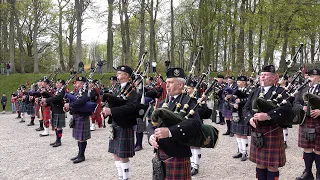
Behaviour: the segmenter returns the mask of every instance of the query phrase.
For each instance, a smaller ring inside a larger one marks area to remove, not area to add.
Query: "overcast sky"
[[[84,30],[82,34],[82,40],[87,44],[95,42],[106,43],[107,39],[107,24],[99,22],[93,19],[87,18],[83,23],[83,28]],[[97,8],[94,9],[95,12],[103,12],[107,10],[108,6],[107,0],[93,0],[94,3]],[[159,14],[158,18],[165,17],[163,16],[169,13],[170,13],[170,0],[162,0],[162,8],[163,8]],[[114,13],[114,18],[113,23],[118,23],[120,20],[117,12]],[[180,0],[174,0],[174,7],[178,6]]]

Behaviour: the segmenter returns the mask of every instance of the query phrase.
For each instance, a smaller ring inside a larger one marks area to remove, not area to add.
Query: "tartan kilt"
[[[161,150],[159,149],[158,148],[159,152],[160,159],[164,161],[165,167],[165,180],[191,180],[191,166],[190,157],[179,158],[175,157],[170,157]]]
[[[26,111],[26,107],[25,102],[20,101],[19,104],[19,109],[21,113],[27,112]]]
[[[20,111],[20,101],[15,101],[16,110],[19,111]]]
[[[253,141],[251,139],[250,151],[250,155],[249,157],[250,161],[254,162],[254,163],[268,167],[282,167],[285,165],[286,159],[284,142],[283,137],[283,129],[281,128],[277,125],[272,125],[274,126],[262,126],[255,128],[255,132],[263,133],[270,132],[270,133],[264,135],[264,144],[262,148],[257,148],[257,147],[253,145]]]
[[[232,114],[233,110],[232,108],[230,109],[229,110],[226,106],[225,108],[225,105],[224,105],[221,112],[223,117],[228,118],[232,118]]]
[[[98,104],[98,105],[94,113],[92,113],[94,114],[90,116],[92,120],[92,124],[93,123],[97,122],[99,127],[101,128],[102,127],[102,123],[101,110],[102,110],[101,108],[101,104]]]
[[[233,122],[235,121],[231,120],[231,132],[233,132],[235,134],[243,136],[250,136],[251,133],[250,126],[248,126],[245,122],[243,118],[239,118],[241,119],[237,122]]]
[[[34,103],[28,103],[30,104],[26,104],[26,111],[28,115],[32,115],[35,114],[35,108]]]
[[[108,152],[112,153],[117,155],[118,157],[123,158],[133,157],[135,154],[134,147],[135,149],[134,142],[134,132],[133,128],[123,128],[119,126],[113,125],[113,134],[114,136],[112,140],[110,138],[109,143],[109,147]]]
[[[311,148],[317,151],[320,151],[320,119],[318,118],[316,119],[306,116],[304,123],[301,125],[299,125],[299,131],[298,146],[302,148]],[[302,135],[302,131],[303,127],[314,128],[316,128],[316,138],[314,141],[310,142],[307,141]]]
[[[35,103],[35,115],[39,118],[40,117],[39,113],[40,107],[38,103]]]
[[[42,107],[44,106],[41,107],[42,111],[41,110],[42,114],[42,120],[46,121],[50,120],[51,116],[51,110],[50,112],[51,107],[49,106]]]
[[[137,124],[134,129],[136,129],[134,130],[138,133],[144,133],[142,132],[146,131],[146,121],[142,121],[144,120],[140,118],[136,118]]]
[[[65,118],[65,114],[62,114],[52,113],[51,124],[53,126],[56,128],[62,128],[66,126]]]
[[[74,138],[79,141],[85,141],[91,138],[90,125],[90,121],[89,116],[81,116],[77,114],[73,114],[73,119],[74,123],[73,132],[72,134],[73,138]]]

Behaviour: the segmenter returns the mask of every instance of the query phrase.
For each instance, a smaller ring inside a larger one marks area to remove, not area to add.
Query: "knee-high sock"
[[[230,120],[226,120],[227,126],[227,131],[230,132],[231,126],[231,121]]]
[[[285,141],[286,143],[288,136],[288,129],[287,128],[283,129],[284,142]]]
[[[320,172],[320,155],[316,154],[314,154],[314,157],[316,165],[317,172]]]
[[[79,153],[80,157],[84,157],[85,151],[87,145],[87,141],[83,142],[80,142],[80,155]]]
[[[238,152],[241,153],[242,153],[243,149],[242,151],[242,143],[241,138],[236,138],[237,143],[238,147]]]
[[[121,162],[119,161],[115,161],[116,169],[117,167],[118,177],[122,179],[123,177],[123,172],[121,166]]]
[[[199,169],[201,154],[201,149],[194,149],[194,155],[195,153],[194,161],[195,167],[193,168],[198,169]]]
[[[241,139],[242,151],[241,153],[244,154],[248,153],[247,152],[248,143],[248,139]]]
[[[194,168],[195,166],[195,162],[194,164],[195,159],[195,155],[194,148],[191,148],[192,157],[191,155],[190,159],[191,163],[191,167]]]
[[[267,169],[264,169],[256,168],[256,178],[259,180],[267,180],[267,171],[268,173]]]
[[[267,180],[278,180],[279,178],[279,171],[275,172],[273,172],[267,171]]]
[[[222,116],[222,112],[219,111],[219,116],[220,122],[224,122],[224,117]]]
[[[60,130],[56,130],[57,134],[57,142],[61,142],[61,139],[63,130],[62,129]]]
[[[123,179],[125,180],[129,178],[130,178],[130,173],[131,175],[130,168],[130,161],[129,161],[125,163],[121,163],[121,166],[123,175]]]
[[[312,171],[312,165],[315,158],[314,155],[314,153],[308,153],[304,152],[303,154],[303,158],[305,163],[305,169],[307,173],[311,173]]]

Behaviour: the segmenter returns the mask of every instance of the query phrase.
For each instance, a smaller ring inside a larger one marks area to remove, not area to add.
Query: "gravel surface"
[[[15,179],[28,179],[32,180],[39,179],[82,179],[103,180],[117,179],[117,173],[112,154],[107,152],[108,146],[108,128],[104,129],[98,129],[92,133],[92,138],[88,141],[88,145],[86,151],[86,161],[78,164],[73,164],[69,159],[77,154],[78,150],[77,143],[72,137],[72,132],[70,128],[65,128],[63,132],[62,142],[62,146],[54,148],[48,144],[55,141],[55,134],[52,130],[49,137],[39,137],[39,132],[34,131],[39,125],[37,120],[35,126],[26,126],[31,117],[27,115],[25,123],[19,123],[19,120],[15,118],[17,114],[6,114],[0,114],[0,124],[1,130],[0,137],[1,141],[0,146],[0,180]],[[220,138],[218,144],[215,149],[202,149],[202,155],[199,174],[192,178],[197,179],[209,180],[213,179],[218,180],[228,180],[230,179],[249,180],[255,179],[255,164],[249,161],[242,162],[238,159],[231,158],[236,152],[237,148],[235,139],[228,136],[221,136],[226,130],[226,125],[223,126],[214,124],[220,131]],[[280,168],[280,179],[292,179],[301,174],[304,168],[304,163],[302,159],[302,149],[297,147],[298,130],[298,126],[295,126],[289,130],[288,150],[286,150],[287,160],[285,167]],[[146,136],[144,136],[143,145],[144,149],[140,151],[131,159],[132,169],[132,179],[136,180],[145,179],[152,179],[152,170],[151,160],[153,156],[153,151],[152,147],[148,145]],[[205,120],[205,124],[212,124],[210,120]]]

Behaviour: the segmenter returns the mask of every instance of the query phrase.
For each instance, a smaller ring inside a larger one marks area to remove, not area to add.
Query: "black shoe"
[[[58,147],[62,145],[61,142],[57,142],[53,145],[51,146],[53,147]]]
[[[287,147],[287,142],[284,142],[285,149],[287,149],[288,145]]]
[[[225,124],[225,122],[221,122],[218,124],[223,125]]]
[[[314,177],[312,173],[305,172],[307,171],[305,169],[303,173],[300,177],[296,177],[296,180],[314,180]]]
[[[20,123],[24,123],[25,121],[26,120],[22,119],[18,122]]]
[[[223,133],[223,135],[230,135],[230,131],[226,131],[228,132]]]
[[[83,162],[84,160],[85,162],[85,157],[83,156],[81,156],[79,157],[73,161],[74,164]]]
[[[56,141],[52,143],[50,143],[50,146],[52,146],[56,144],[58,142]]]
[[[200,170],[193,168],[192,168],[191,172],[191,176],[193,176],[199,173],[197,172]]]
[[[139,151],[143,149],[142,146],[138,146],[133,150],[138,151]]]
[[[229,136],[232,137],[234,137],[234,133],[230,132]]]
[[[232,156],[234,158],[238,158],[242,157],[242,155],[239,151],[236,155]]]
[[[31,126],[35,125],[33,121],[32,121],[28,124],[27,125],[27,126]]]
[[[72,161],[76,161],[74,160],[78,159],[79,155],[76,156],[70,159]]]
[[[22,117],[17,116],[19,117],[14,118],[16,119],[20,119]]]
[[[245,153],[246,154],[242,154],[241,161],[245,161],[249,158],[247,158],[247,154]]]
[[[45,129],[42,127],[40,127],[34,130],[38,131],[43,131]]]

